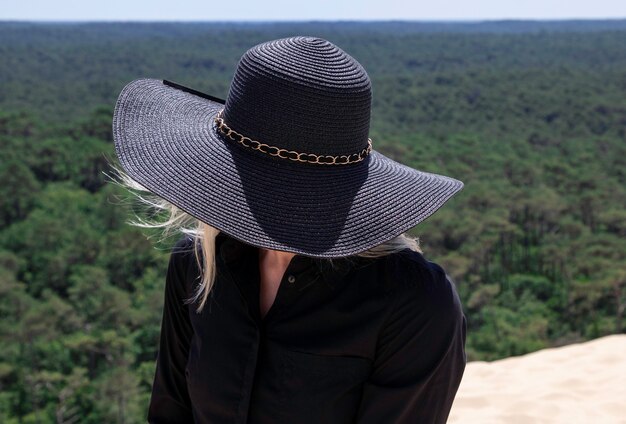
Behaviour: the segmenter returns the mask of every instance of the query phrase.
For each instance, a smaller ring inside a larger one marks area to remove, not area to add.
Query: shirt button
[[[294,275],[289,275],[287,280],[288,280],[289,283],[294,283],[296,279]]]

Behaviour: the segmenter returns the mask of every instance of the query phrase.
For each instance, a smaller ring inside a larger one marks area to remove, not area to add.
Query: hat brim
[[[214,119],[223,104],[171,87],[156,79],[139,79],[126,84],[117,99],[113,117],[113,133],[116,151],[121,164],[126,173],[149,190],[198,219],[246,243],[265,248],[286,251],[314,257],[341,257],[356,254],[402,234],[430,216],[463,187],[463,182],[446,176],[420,171],[397,162],[374,150],[361,162],[344,165],[325,165],[304,163],[272,156],[241,145],[220,135],[215,128]]]

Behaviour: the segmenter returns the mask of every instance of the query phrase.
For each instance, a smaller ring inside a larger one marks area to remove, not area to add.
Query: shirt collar
[[[297,254],[293,257],[291,265],[293,271],[298,272],[302,271],[310,267],[315,267],[315,270],[320,274],[322,279],[334,289],[344,276],[355,266],[359,259],[357,256],[332,258],[332,266],[329,258],[321,258]],[[220,255],[223,260],[226,264],[232,264],[243,258],[247,254],[258,254],[257,247],[237,239],[223,232],[217,234],[216,243],[216,253]]]

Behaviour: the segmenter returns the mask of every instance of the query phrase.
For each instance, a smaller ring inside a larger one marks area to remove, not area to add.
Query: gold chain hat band
[[[331,155],[318,155],[311,153],[299,153],[295,151],[268,145],[251,139],[237,132],[226,125],[222,116],[224,109],[220,109],[214,120],[221,133],[230,139],[239,143],[244,146],[275,156],[285,159],[290,159],[296,161],[318,164],[337,165],[349,164],[359,162],[365,159],[372,149],[372,140],[368,137],[368,147],[357,153],[349,155],[329,156]]]

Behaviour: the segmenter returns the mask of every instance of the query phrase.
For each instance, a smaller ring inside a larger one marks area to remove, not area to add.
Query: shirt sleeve
[[[188,306],[182,303],[187,296],[186,289],[186,268],[187,260],[192,244],[190,239],[183,238],[177,242],[171,252],[166,277],[164,296],[164,303],[161,326],[159,345],[156,362],[156,368],[148,410],[147,421],[154,424],[193,422],[190,399],[188,394],[185,369],[186,370],[190,342],[193,332],[188,312]]]
[[[467,323],[457,291],[441,267],[418,256],[412,263],[419,271],[411,276],[395,293],[395,300],[379,337],[373,368],[369,380],[365,383],[361,402],[357,415],[357,423],[403,423],[442,424],[446,422],[463,375],[467,359],[465,349]]]

